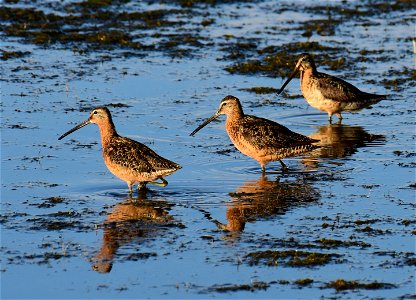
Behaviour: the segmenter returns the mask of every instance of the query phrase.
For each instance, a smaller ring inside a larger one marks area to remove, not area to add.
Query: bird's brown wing
[[[330,99],[334,101],[341,102],[353,102],[361,100],[366,100],[362,98],[365,93],[361,91],[357,88],[351,84],[339,78],[323,73],[318,73],[316,76],[316,83],[319,90],[326,99]]]
[[[259,149],[266,148],[287,148],[311,144],[318,141],[292,131],[286,127],[270,120],[252,116],[246,115],[243,122],[240,127],[242,137],[250,144]]]
[[[112,161],[124,167],[129,168],[139,173],[152,173],[156,171],[171,169],[179,169],[181,166],[160,156],[154,151],[142,143],[123,137],[117,137],[111,144],[112,146],[107,149],[108,155]]]

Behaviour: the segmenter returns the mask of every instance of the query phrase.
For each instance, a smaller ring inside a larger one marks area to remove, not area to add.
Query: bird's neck
[[[240,110],[235,110],[231,112],[229,112],[227,113],[226,118],[226,122],[232,122],[236,121],[240,119],[244,116],[244,113]]]
[[[302,85],[302,82],[307,82],[309,79],[316,71],[311,68],[308,69],[304,70],[303,69],[300,73],[300,81]]]
[[[245,115],[241,112],[232,112],[234,113],[229,113],[226,115],[226,119],[225,126],[227,132],[231,139],[233,139],[234,133],[239,127],[239,125],[244,116]]]
[[[105,148],[110,142],[113,137],[118,136],[114,125],[112,121],[111,120],[108,122],[99,124],[99,128],[101,137],[102,143],[103,148]]]

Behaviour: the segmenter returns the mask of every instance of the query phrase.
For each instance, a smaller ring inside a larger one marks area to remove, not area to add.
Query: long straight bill
[[[295,68],[295,69],[289,77],[282,86],[277,93],[277,95],[280,95],[281,93],[287,85],[293,78],[297,73],[298,72],[298,68]]]
[[[61,140],[62,139],[68,135],[81,128],[89,124],[90,124],[90,120],[89,119],[81,123],[76,126],[59,137],[58,140]]]
[[[219,116],[218,112],[216,113],[200,125],[190,134],[190,136],[194,136],[197,132],[207,125]]]

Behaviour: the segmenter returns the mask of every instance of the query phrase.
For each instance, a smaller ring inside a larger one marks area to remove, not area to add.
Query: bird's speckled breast
[[[324,97],[320,89],[319,83],[317,78],[312,74],[312,70],[308,70],[301,72],[300,82],[302,93],[307,102],[313,107],[319,110],[324,111],[330,113],[336,113],[342,111],[341,103],[337,101],[333,101],[332,99],[328,99]]]
[[[111,147],[108,148],[104,150],[103,148],[103,157],[105,164],[110,172],[115,176],[124,181],[129,182],[135,183],[139,181],[138,178],[137,174],[130,169],[119,164],[111,160],[110,156],[105,154],[105,151],[111,151]],[[146,181],[146,179],[145,178],[141,178],[140,177],[141,181]]]
[[[256,157],[258,153],[258,150],[252,145],[245,140],[243,133],[243,128],[242,124],[239,124],[242,122],[227,120],[230,118],[227,118],[226,125],[226,130],[228,134],[231,141],[238,150],[245,155],[257,160]]]
[[[128,153],[122,154],[118,148],[118,152],[115,148],[114,150],[115,145],[109,145],[103,148],[103,158],[106,165],[109,171],[114,175],[120,179],[127,182],[135,183],[139,182],[150,181],[158,178],[157,174],[149,172],[139,172],[132,170],[134,169],[132,165],[136,160],[129,156]]]

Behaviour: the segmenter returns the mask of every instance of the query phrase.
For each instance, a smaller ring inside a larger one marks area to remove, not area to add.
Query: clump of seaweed
[[[225,70],[232,74],[244,74],[246,75],[261,74],[272,77],[286,77],[294,68],[299,55],[305,52],[317,52],[320,54],[315,57],[318,65],[325,65],[330,68],[328,69],[335,70],[346,67],[348,64],[347,60],[343,57],[335,59],[339,54],[339,51],[345,51],[345,48],[341,47],[333,47],[325,46],[317,42],[297,42],[289,43],[278,46],[268,46],[262,49],[256,51],[255,56],[261,58],[253,60],[239,61],[232,65],[225,68]],[[246,57],[250,57],[247,53]]]
[[[182,56],[192,52],[187,49],[183,49],[183,45],[194,47],[200,47],[204,45],[199,41],[200,37],[189,32],[185,34],[170,34],[164,31],[156,30],[162,27],[178,27],[186,23],[178,18],[167,18],[172,15],[181,16],[186,14],[188,10],[180,9],[162,9],[134,12],[120,11],[111,7],[120,5],[119,1],[97,0],[88,0],[88,1],[69,3],[61,6],[57,5],[47,13],[38,8],[30,7],[0,7],[0,18],[2,26],[2,30],[6,36],[22,37],[26,42],[41,45],[50,46],[51,44],[74,47],[84,46],[84,51],[99,50],[111,50],[117,48],[139,50],[153,50],[168,51],[172,53],[178,52]],[[200,26],[209,26],[214,20],[207,20]],[[156,42],[148,42],[149,36],[160,41]],[[147,32],[154,30],[154,34]]]
[[[254,282],[250,284],[230,284],[218,285],[214,285],[209,288],[209,291],[219,292],[222,293],[229,292],[244,291],[248,291],[253,292],[259,290],[266,290],[270,286],[269,283],[263,282]]]
[[[387,1],[358,2],[354,7],[350,7],[343,5],[315,5],[304,7],[304,11],[316,15],[327,15],[330,17],[335,17],[339,18],[343,20],[349,20],[353,18],[359,18],[368,17],[385,13],[389,13],[393,11],[408,11],[414,7],[414,2],[411,0],[396,0],[395,2]]]
[[[256,94],[272,94],[277,93],[278,89],[270,87],[254,87],[250,88],[244,88],[240,90],[242,90],[255,93]]]
[[[323,247],[328,248],[348,247],[359,247],[364,248],[371,247],[371,244],[365,243],[366,242],[352,241],[346,241],[322,238],[316,241],[314,241],[322,245]]]
[[[349,281],[342,279],[338,279],[330,282],[324,287],[329,288],[333,288],[339,291],[351,290],[360,289],[374,290],[379,289],[387,289],[396,288],[396,285],[388,283],[378,282],[376,281],[368,283],[362,283],[358,281]]]
[[[50,197],[45,199],[45,201],[36,205],[40,208],[48,208],[56,206],[58,204],[63,202],[64,200],[64,198],[57,196],[53,196],[55,197]]]
[[[7,60],[16,58],[20,58],[25,56],[31,53],[28,51],[8,51],[2,50],[0,49],[1,56],[0,59],[3,60]]]
[[[324,253],[290,250],[281,251],[273,250],[263,251],[253,252],[246,255],[249,265],[257,265],[261,263],[270,266],[284,265],[292,267],[311,267],[315,266],[322,265],[329,263],[335,258],[341,256],[333,253]]]
[[[302,287],[305,286],[307,286],[313,283],[314,281],[313,279],[309,278],[301,278],[303,279],[299,279],[295,281],[294,280],[294,284],[295,284]]]
[[[305,32],[301,35],[305,37],[310,37],[315,33],[316,33],[321,36],[331,36],[335,35],[335,31],[337,26],[343,22],[341,20],[337,20],[329,17],[330,18],[324,19],[309,20],[305,22],[304,21],[301,27],[299,29],[303,30]]]

